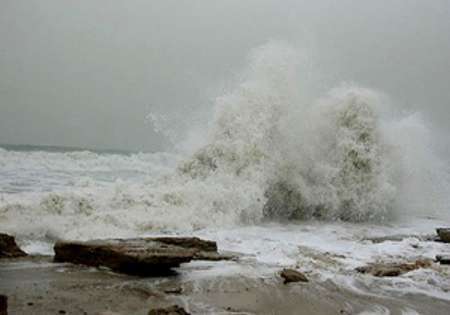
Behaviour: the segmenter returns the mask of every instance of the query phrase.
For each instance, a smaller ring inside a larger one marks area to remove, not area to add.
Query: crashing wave
[[[220,173],[232,174],[238,180],[243,177],[251,179],[264,192],[260,198],[266,200],[260,216],[287,219],[303,219],[312,217],[358,221],[384,217],[391,207],[395,191],[386,163],[391,159],[379,131],[378,107],[382,106],[382,98],[372,91],[352,86],[347,86],[332,90],[326,98],[306,104],[297,103],[296,90],[302,88],[295,85],[296,63],[294,49],[284,46],[278,47],[271,43],[257,51],[254,59],[261,63],[252,63],[251,74],[235,91],[218,99],[216,105],[217,111],[209,143],[179,167],[180,172],[193,178],[211,176]],[[278,52],[275,62],[261,56],[272,56]]]
[[[373,219],[381,219],[388,214],[395,196],[395,190],[388,165],[391,158],[386,144],[379,131],[379,118],[375,110],[382,104],[380,98],[370,90],[347,86],[331,91],[329,95],[314,105],[306,119],[313,124],[303,130],[302,138],[307,140],[298,144],[301,148],[292,160],[285,161],[285,170],[280,171],[281,177],[270,186],[266,193],[268,200],[264,208],[264,214],[269,217],[278,217],[288,219],[307,219],[311,217],[352,221],[363,221]]]
[[[271,42],[253,51],[249,68],[236,88],[215,101],[215,113],[208,132],[206,144],[186,158],[161,153],[129,156],[81,154],[31,153],[30,158],[40,172],[55,171],[69,171],[66,175],[81,174],[80,181],[72,180],[69,188],[46,193],[0,195],[0,219],[5,229],[17,235],[32,234],[62,236],[75,239],[136,235],[153,231],[193,230],[213,226],[218,227],[258,223],[264,220],[300,220],[313,218],[352,221],[383,220],[402,212],[419,213],[444,212],[448,198],[448,174],[428,146],[430,133],[417,116],[397,117],[383,95],[375,91],[352,85],[342,85],[320,98],[311,95],[308,84],[302,81],[302,57],[289,45]],[[125,169],[130,176],[121,180],[106,181],[96,180],[92,170],[113,172],[117,169]],[[0,152],[0,165],[6,165],[6,171],[18,170],[16,153]],[[138,180],[135,171],[147,174]],[[175,170],[168,168],[181,160]],[[93,177],[88,183],[82,178]]]

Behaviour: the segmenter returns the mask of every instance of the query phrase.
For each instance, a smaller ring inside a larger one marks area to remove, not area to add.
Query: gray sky
[[[351,81],[384,91],[405,108],[421,110],[435,128],[445,136],[450,132],[450,34],[450,1],[446,0],[321,1],[267,0],[108,0],[71,1],[67,0],[0,0],[0,143],[61,145],[85,147],[142,150],[158,150],[164,141],[144,119],[150,111],[165,115],[182,128],[207,115],[213,97],[221,94],[221,87],[245,64],[248,51],[272,39],[286,40],[306,50],[313,58],[328,84]]]

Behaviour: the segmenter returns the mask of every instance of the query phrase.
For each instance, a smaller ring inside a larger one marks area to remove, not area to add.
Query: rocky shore
[[[411,308],[420,314],[448,314],[450,301],[419,294],[409,294],[399,298],[365,294],[339,286],[329,281],[323,281],[311,274],[303,272],[301,266],[279,270],[265,276],[255,276],[252,272],[254,267],[243,262],[234,255],[220,253],[215,242],[194,237],[155,237],[149,238],[96,240],[85,242],[59,241],[54,245],[55,256],[27,256],[15,243],[13,237],[1,234],[0,251],[3,255],[0,261],[0,315],[13,314],[80,314],[107,315],[182,314],[358,314],[369,311],[376,314],[387,310],[392,314],[403,314]],[[421,259],[406,263],[387,263],[377,262],[356,268],[355,275],[359,273],[372,277],[397,277],[419,269],[426,269],[446,262],[444,256],[436,261]],[[241,267],[248,272],[229,274],[212,272],[217,264],[225,268]],[[438,238],[429,241],[447,242],[439,228]],[[210,276],[197,277],[197,273]]]

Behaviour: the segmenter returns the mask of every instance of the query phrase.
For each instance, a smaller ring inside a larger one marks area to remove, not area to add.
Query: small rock
[[[3,295],[0,295],[0,315],[7,315],[8,311],[7,313],[8,304],[7,306],[8,299],[7,296]]]
[[[428,260],[417,260],[416,262],[410,263],[392,264],[394,263],[384,264],[378,263],[356,268],[356,270],[360,273],[366,274],[370,274],[377,277],[396,277],[408,272],[422,268],[427,268],[431,266],[432,262]]]
[[[13,258],[27,256],[27,254],[20,249],[17,245],[14,237],[6,234],[0,233],[0,258]]]
[[[436,259],[440,264],[445,265],[450,265],[450,255],[438,255],[437,254]]]
[[[175,305],[165,308],[154,309],[149,311],[148,315],[191,315],[187,311],[180,307],[176,305]]]
[[[57,313],[62,314],[66,314],[66,311],[64,310],[59,310],[59,312]]]
[[[376,266],[370,266],[360,267],[356,269],[358,272],[366,274],[370,274],[377,277],[396,277],[401,275],[401,274],[405,272],[400,268],[393,266],[383,266],[380,265]]]
[[[291,269],[283,269],[280,274],[280,275],[284,280],[284,284],[290,283],[293,282],[309,282],[309,281],[306,276],[302,273],[298,271]]]
[[[446,243],[450,243],[450,228],[439,228],[436,230],[438,235],[439,235],[440,241]]]

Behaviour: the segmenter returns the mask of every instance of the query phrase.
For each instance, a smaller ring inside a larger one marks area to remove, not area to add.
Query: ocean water
[[[248,67],[240,77],[235,87],[214,101],[214,114],[201,133],[189,132],[189,149],[150,153],[94,152],[85,150],[41,147],[0,147],[0,230],[16,235],[26,250],[32,253],[50,253],[53,242],[58,239],[86,239],[113,237],[132,237],[159,234],[197,235],[217,240],[220,248],[245,253],[244,263],[231,268],[218,265],[216,272],[239,272],[246,263],[255,266],[258,274],[271,273],[283,266],[298,266],[320,279],[374,294],[402,294],[418,292],[450,300],[450,284],[445,269],[437,268],[413,272],[395,279],[373,279],[355,274],[354,268],[375,261],[407,261],[450,252],[443,244],[424,242],[413,235],[430,234],[449,220],[449,168],[434,152],[432,135],[419,113],[401,113],[384,93],[350,83],[341,84],[317,96],[309,92],[318,80],[303,78],[306,70],[304,57],[286,43],[271,42],[250,53]],[[364,238],[396,234],[412,235],[401,242],[372,243]],[[159,117],[150,115],[156,124]]]

